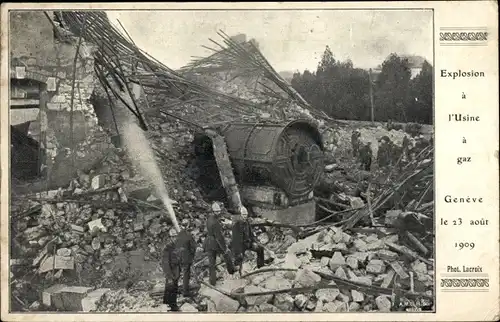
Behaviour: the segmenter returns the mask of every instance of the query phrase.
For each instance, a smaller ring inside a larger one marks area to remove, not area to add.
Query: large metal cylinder
[[[318,181],[323,171],[324,165],[323,144],[321,135],[316,127],[308,121],[302,120],[298,120],[285,124],[241,123],[230,123],[218,130],[225,138],[232,165],[239,182],[253,184],[264,184],[276,186],[284,191],[290,199],[301,199],[308,196]]]

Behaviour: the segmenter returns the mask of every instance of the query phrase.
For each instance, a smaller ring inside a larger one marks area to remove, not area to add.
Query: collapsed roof
[[[236,68],[248,74],[257,74],[275,84],[274,89],[261,82],[266,89],[263,94],[276,100],[284,100],[293,102],[313,115],[328,119],[324,113],[320,112],[309,105],[273,68],[255,45],[251,41],[240,45],[222,32],[217,33],[224,39],[225,47],[214,42],[221,48],[215,54],[208,57],[193,61],[187,66],[179,71],[172,70],[144,51],[137,47],[126,31],[122,32],[112,25],[104,11],[57,11],[54,15],[64,29],[68,29],[77,37],[95,45],[95,70],[97,77],[108,95],[113,95],[116,99],[120,99],[130,111],[137,117],[142,128],[147,131],[147,125],[143,113],[134,98],[129,87],[131,82],[159,93],[166,93],[173,104],[189,103],[202,110],[210,106],[215,106],[230,115],[241,118],[246,116],[253,117],[269,110],[269,108],[246,99],[226,94],[194,81],[189,78],[189,74],[235,69]],[[172,106],[171,102],[161,111],[167,115],[190,124],[201,127],[205,125],[196,123],[168,110],[168,106]],[[117,88],[130,94],[132,104],[126,104],[117,92]]]

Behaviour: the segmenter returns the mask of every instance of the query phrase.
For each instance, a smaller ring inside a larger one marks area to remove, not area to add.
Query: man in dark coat
[[[384,136],[378,140],[379,143],[377,157],[377,161],[379,168],[384,168],[392,165],[392,156],[393,148],[392,143],[389,137],[388,136]]]
[[[360,143],[361,134],[359,130],[357,129],[352,132],[351,139],[352,154],[355,159],[358,155],[360,147]]]
[[[177,298],[179,292],[178,287],[178,282],[180,277],[181,269],[183,274],[183,292],[184,296],[190,296],[189,283],[191,266],[193,262],[196,250],[196,244],[192,235],[187,230],[182,230],[178,235],[175,241],[167,244],[164,251],[162,261],[162,268],[166,279],[163,303],[169,305],[172,311],[178,311]]]
[[[361,168],[366,171],[370,171],[371,169],[372,157],[372,153],[371,142],[367,142],[367,143],[363,145],[359,151],[359,160],[361,164]]]
[[[406,162],[410,162],[411,161],[410,156],[410,144],[411,144],[409,139],[408,136],[405,135],[403,139],[402,146],[402,152],[404,157],[404,161]]]
[[[207,219],[207,235],[204,244],[204,251],[208,253],[209,261],[209,280],[211,285],[215,285],[217,280],[216,271],[216,260],[218,255],[222,255],[228,271],[230,274],[234,274],[235,271],[233,262],[233,258],[229,248],[226,245],[222,226],[219,220],[215,214],[210,214]]]
[[[235,265],[239,267],[239,271],[241,275],[242,265],[244,259],[245,251],[250,250],[256,252],[257,256],[257,267],[260,268],[264,265],[264,248],[260,245],[257,244],[249,221],[242,218],[236,220],[233,225],[232,230],[232,235],[231,246],[232,252],[235,258]]]

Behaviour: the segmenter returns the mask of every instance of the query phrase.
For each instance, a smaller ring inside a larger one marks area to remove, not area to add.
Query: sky
[[[402,55],[420,55],[432,63],[433,47],[432,12],[428,10],[338,10],[248,11],[203,11],[106,11],[112,23],[118,26],[117,18],[139,47],[172,69],[177,69],[187,64],[195,56],[208,56],[211,52],[201,46],[215,47],[209,38],[221,43],[221,39],[216,33],[220,29],[230,36],[241,33],[246,34],[247,39],[254,38],[258,41],[261,51],[277,72],[292,71],[315,70],[327,44],[337,60],[351,59],[355,67],[364,68],[376,68],[391,53]]]

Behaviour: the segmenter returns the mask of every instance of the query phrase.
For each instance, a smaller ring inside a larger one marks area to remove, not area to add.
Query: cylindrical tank
[[[321,136],[316,126],[305,120],[297,120],[284,124],[246,123],[231,123],[219,128],[219,132],[224,136],[235,174],[239,182],[254,184],[269,184],[280,188],[292,199],[301,199],[312,191],[323,172],[324,164],[324,148]]]

